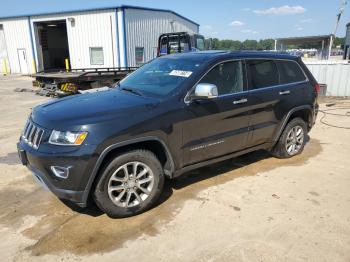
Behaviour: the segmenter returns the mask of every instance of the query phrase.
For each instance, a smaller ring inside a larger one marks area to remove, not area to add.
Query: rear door
[[[279,86],[279,75],[277,66],[274,60],[262,59],[257,59],[253,60],[247,60],[247,68],[249,79],[248,83],[251,103],[252,103],[252,112],[250,120],[250,135],[248,141],[248,146],[254,146],[267,142],[274,134],[278,124],[278,119],[284,114],[280,109],[284,107],[281,103],[281,97],[280,92],[282,92],[283,88]]]
[[[218,92],[219,96],[216,98],[190,102],[186,108],[186,115],[190,116],[188,120],[183,123],[183,136],[184,146],[183,144],[184,165],[192,164],[234,152],[245,148],[248,134],[249,118],[249,108],[250,106],[248,94],[246,87],[244,63],[241,61],[229,61],[218,64],[203,77],[200,83],[204,83],[215,84],[218,88]]]
[[[252,112],[250,126],[251,132],[248,144],[251,146],[272,142],[281,127],[282,120],[292,108],[302,105],[305,100],[304,97],[309,86],[305,75],[298,64],[292,60],[277,60],[257,59],[247,61],[247,67],[249,78],[249,84],[250,98],[252,102]]]

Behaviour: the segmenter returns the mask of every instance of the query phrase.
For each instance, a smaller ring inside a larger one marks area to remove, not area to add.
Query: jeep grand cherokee
[[[78,95],[49,102],[34,108],[20,138],[18,149],[21,160],[45,186],[61,199],[67,199],[85,207],[89,199],[93,199],[99,208],[112,217],[125,217],[140,213],[154,206],[162,191],[165,178],[174,178],[187,171],[260,149],[270,150],[277,158],[288,158],[301,153],[305,145],[306,135],[313,125],[318,111],[317,98],[319,86],[299,57],[282,54],[263,52],[236,52],[209,51],[203,52],[169,55],[151,61],[118,83],[115,88],[102,92]]]

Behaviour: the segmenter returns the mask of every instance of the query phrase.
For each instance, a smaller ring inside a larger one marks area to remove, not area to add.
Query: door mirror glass
[[[199,83],[195,88],[194,94],[193,97],[195,99],[207,99],[214,98],[218,96],[218,89],[216,85],[207,83]]]

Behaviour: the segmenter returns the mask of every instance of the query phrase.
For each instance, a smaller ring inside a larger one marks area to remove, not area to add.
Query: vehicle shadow
[[[156,208],[164,203],[171,198],[174,193],[174,189],[176,191],[198,183],[207,180],[211,179],[232,171],[243,168],[252,164],[263,160],[272,157],[271,153],[265,150],[260,150],[258,151],[252,152],[241,156],[223,161],[190,171],[183,174],[177,178],[171,179],[166,179],[165,182],[163,191],[157,204],[152,209]],[[96,217],[100,216],[104,214],[91,200],[86,208],[82,208],[70,202],[65,200],[61,200],[63,203],[74,211],[91,216]],[[310,137],[307,134],[306,139],[306,144],[310,141]],[[243,172],[242,175],[246,175]]]

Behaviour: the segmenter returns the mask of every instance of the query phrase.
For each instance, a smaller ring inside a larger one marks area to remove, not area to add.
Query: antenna
[[[340,20],[343,13],[344,13],[345,7],[347,5],[347,1],[345,0],[341,0],[339,11],[339,14],[338,12],[335,26],[333,33],[330,37],[329,50],[328,59],[330,59],[333,43],[334,38],[335,40],[337,30],[339,25]]]

